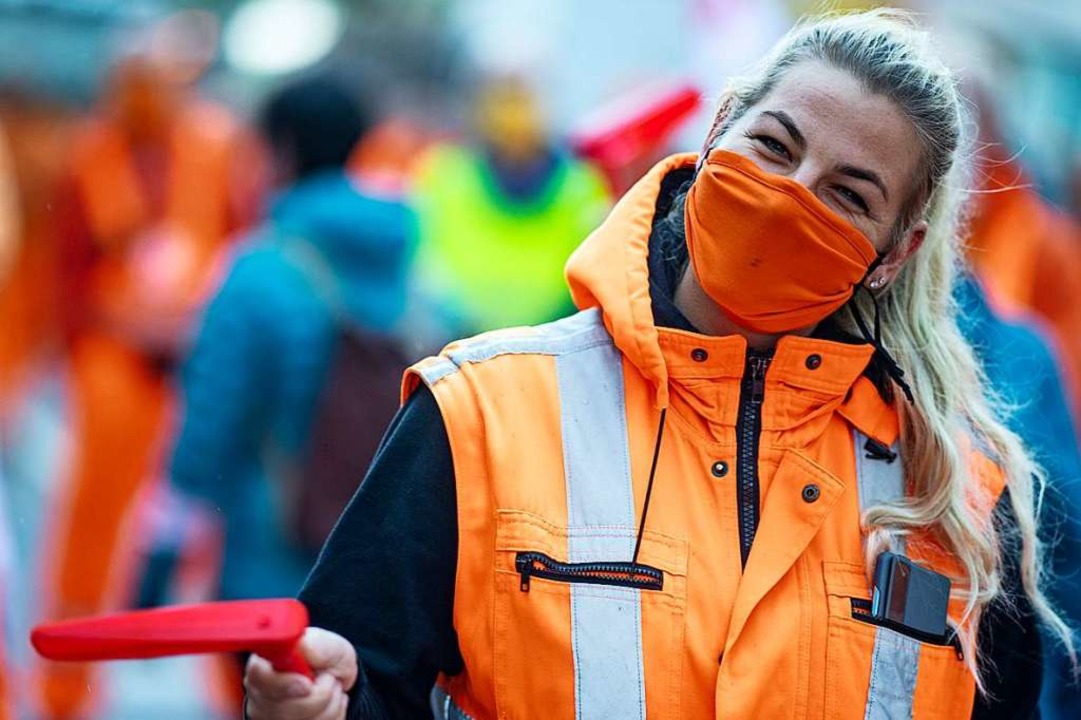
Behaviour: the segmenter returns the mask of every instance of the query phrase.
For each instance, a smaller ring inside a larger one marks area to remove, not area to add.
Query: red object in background
[[[151,658],[186,654],[254,652],[270,661],[276,670],[299,673],[311,678],[315,676],[296,646],[308,623],[308,614],[304,605],[293,599],[221,602],[170,607],[65,621],[38,626],[32,631],[31,640],[35,650],[45,658],[63,661],[90,661]]]
[[[680,83],[636,90],[602,107],[585,118],[570,132],[570,144],[577,154],[595,163],[606,174],[616,193],[621,193],[640,175],[637,171],[647,169],[664,152],[671,135],[701,107],[701,92],[690,84]]]

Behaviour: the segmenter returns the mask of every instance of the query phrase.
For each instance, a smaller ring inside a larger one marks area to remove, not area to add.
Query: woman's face
[[[840,216],[864,233],[880,253],[888,250],[902,209],[911,198],[922,148],[912,124],[889,98],[866,91],[854,76],[820,62],[805,62],[789,70],[772,90],[727,130],[716,146],[745,156],[767,172],[783,175],[803,184]],[[908,242],[902,242],[904,258],[888,258],[884,267],[891,265],[890,260],[905,260],[918,246],[927,225],[921,222],[910,228],[901,228]]]

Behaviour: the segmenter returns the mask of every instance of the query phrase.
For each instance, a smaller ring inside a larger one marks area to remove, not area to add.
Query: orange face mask
[[[719,305],[731,321],[750,331],[773,335],[816,325],[846,303],[877,258],[876,250],[863,234],[835,214],[804,186],[788,178],[765,172],[749,159],[724,149],[712,151],[687,194],[685,217],[687,244],[692,265],[703,290]]]

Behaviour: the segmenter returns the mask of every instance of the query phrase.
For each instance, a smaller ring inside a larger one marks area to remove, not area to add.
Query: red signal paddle
[[[654,84],[636,88],[595,110],[578,122],[569,133],[570,144],[577,154],[592,161],[605,173],[617,194],[626,190],[637,178],[635,170],[643,171],[649,168],[636,168],[643,160],[651,163],[657,159],[650,156],[661,150],[671,137],[702,105],[701,92],[692,84],[683,82]],[[623,177],[631,170],[633,177]]]
[[[31,641],[36,651],[45,658],[63,661],[89,661],[150,658],[189,654],[250,651],[267,658],[277,671],[301,673],[311,679],[315,676],[296,646],[308,623],[308,612],[302,603],[290,599],[221,602],[163,608],[57,622],[36,627],[31,634]]]

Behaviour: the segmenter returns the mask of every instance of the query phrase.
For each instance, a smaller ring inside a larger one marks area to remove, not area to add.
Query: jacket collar
[[[664,264],[650,258],[651,240],[662,187],[671,172],[693,168],[698,155],[690,153],[671,156],[654,167],[618,202],[602,225],[588,237],[567,262],[567,279],[578,308],[600,307],[605,324],[617,347],[653,386],[655,407],[664,409],[670,402],[668,383],[715,378],[742,378],[747,348],[743,336],[716,337],[699,334],[670,301],[672,285],[659,276]],[[767,386],[774,385],[806,390],[828,403],[865,434],[890,445],[898,438],[896,411],[882,399],[873,383],[862,375],[874,352],[871,346],[787,335],[779,340],[767,376]],[[694,350],[706,350],[706,360]],[[816,354],[821,364],[808,360]]]

